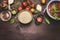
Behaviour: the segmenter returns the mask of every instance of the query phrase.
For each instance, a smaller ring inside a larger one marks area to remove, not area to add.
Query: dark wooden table
[[[41,25],[36,25],[34,21],[34,20],[29,24],[27,25],[23,25],[19,23],[17,19],[16,19],[14,24],[10,24],[10,22],[2,22],[0,19],[0,40],[60,40],[60,21],[56,21],[52,19],[46,14],[44,15],[49,18],[51,22],[51,24],[49,25],[45,23],[39,24]],[[49,0],[45,0],[47,1],[46,4],[50,1]],[[46,5],[42,5],[43,7],[44,9]]]

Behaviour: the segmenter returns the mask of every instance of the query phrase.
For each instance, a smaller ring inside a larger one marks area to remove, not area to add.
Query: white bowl
[[[11,12],[10,11],[6,11],[8,12],[10,17],[8,19],[4,19],[2,16],[2,13],[5,11],[2,11],[0,15],[1,20],[4,21],[9,21],[11,18]]]
[[[51,18],[55,20],[56,20],[52,15],[51,17],[49,10],[48,11],[48,7],[52,2],[59,1],[60,3],[60,0],[53,0],[49,1],[49,3],[47,5],[47,9],[46,7],[47,11],[47,13],[49,16]],[[60,18],[56,19],[59,20],[60,20]]]

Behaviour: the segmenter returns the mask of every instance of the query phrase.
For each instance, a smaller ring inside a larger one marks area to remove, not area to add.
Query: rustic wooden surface
[[[17,20],[14,21],[17,21],[13,24],[8,23],[10,22],[2,22],[0,19],[0,40],[60,40],[60,21],[57,21],[53,20],[47,16],[49,15],[45,14],[46,16],[47,17],[50,19],[51,23],[50,25],[42,23],[41,25],[36,25],[34,21],[34,20],[29,24],[28,25],[24,25],[20,24]],[[47,1],[46,5],[49,1],[49,0],[45,0]],[[43,6],[44,7],[47,5]]]

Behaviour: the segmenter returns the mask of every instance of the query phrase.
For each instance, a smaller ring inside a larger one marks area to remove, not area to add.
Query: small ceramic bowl
[[[41,14],[36,15],[34,16],[35,22],[37,25],[44,23],[43,22],[43,15]]]
[[[55,20],[56,20],[52,15],[51,17],[49,10],[48,11],[48,6],[53,2],[59,1],[60,3],[60,0],[53,0],[49,1],[49,3],[47,5],[47,9],[46,7],[47,11],[46,9],[48,16],[49,14],[49,17]],[[60,20],[60,18],[56,19],[59,20]]]
[[[0,15],[1,20],[4,21],[9,21],[11,18],[11,12],[9,11],[2,11]]]

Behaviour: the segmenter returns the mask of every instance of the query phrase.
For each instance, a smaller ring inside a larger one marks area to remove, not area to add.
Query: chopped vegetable
[[[16,10],[12,10],[12,13],[13,15],[17,13]]]
[[[50,12],[55,13],[60,12],[60,10],[56,10],[55,12],[55,10],[51,10]]]
[[[28,5],[27,2],[23,2],[22,4],[23,6],[27,6]]]
[[[22,9],[22,7],[20,5],[18,8],[18,11],[21,11]]]
[[[38,13],[38,10],[35,10],[35,13]]]
[[[26,6],[26,10],[30,10],[30,9],[29,5],[27,8]]]
[[[58,14],[55,13],[53,16],[54,16],[57,21],[58,18]]]
[[[56,12],[57,7],[56,9],[56,4],[54,4],[53,7]]]
[[[11,24],[14,24],[15,21],[13,17],[10,21]]]
[[[50,24],[50,22],[48,18],[45,18],[45,22],[48,24]]]
[[[56,4],[53,5],[54,10],[49,11],[55,14],[53,15],[56,20],[58,19],[58,15],[57,12],[60,12],[60,10],[57,10]]]

